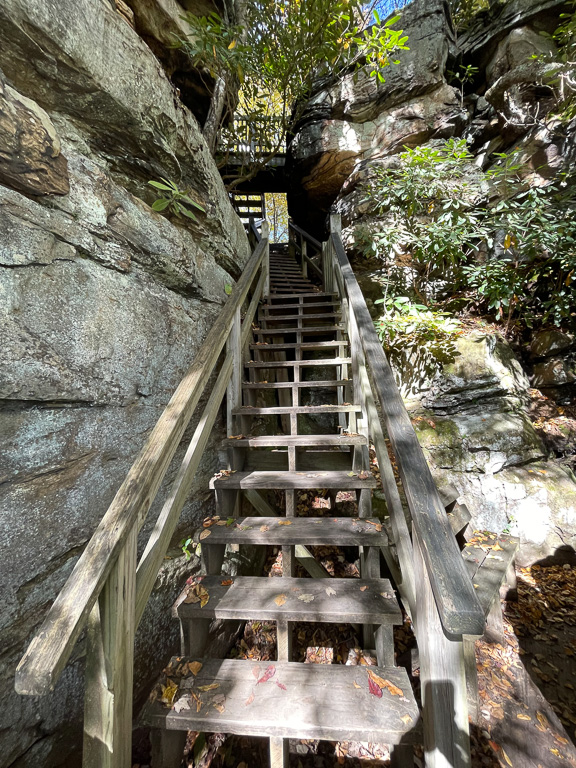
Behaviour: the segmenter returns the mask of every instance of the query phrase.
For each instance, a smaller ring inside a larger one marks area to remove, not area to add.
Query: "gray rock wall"
[[[13,691],[14,669],[33,633],[113,497],[124,476],[226,300],[225,286],[237,278],[249,255],[249,247],[192,112],[185,107],[152,50],[111,3],[82,0],[5,0],[0,7],[0,430],[0,560],[2,571],[0,582],[0,767],[24,768],[80,765],[83,647],[80,643],[54,694],[42,699],[19,697]],[[181,581],[197,564],[168,561],[160,588],[154,593],[137,640],[136,696],[140,698],[151,675],[173,650],[178,632],[167,611]],[[164,176],[191,190],[207,211],[186,227],[151,210],[155,196],[146,182]],[[215,450],[208,450],[181,521],[187,531],[211,508],[206,482],[216,466]]]
[[[540,63],[531,60],[532,53],[553,54],[555,45],[539,33],[555,31],[563,4],[557,0],[517,0],[492,6],[466,33],[455,38],[445,3],[440,0],[415,0],[402,10],[400,26],[408,33],[410,50],[398,53],[399,64],[385,70],[386,83],[379,84],[364,73],[349,73],[317,83],[289,149],[293,188],[289,196],[290,211],[298,223],[323,238],[329,209],[342,214],[344,243],[352,250],[356,231],[378,231],[382,220],[372,214],[363,185],[376,167],[395,167],[402,149],[452,137],[466,137],[478,167],[486,168],[496,152],[518,150],[529,181],[537,185],[569,166],[574,168],[576,122],[560,125],[558,120],[541,120],[557,96]],[[564,338],[561,350],[550,339],[534,350],[526,373],[508,345],[494,333],[459,338],[453,362],[442,364],[425,350],[413,346],[397,354],[397,376],[427,458],[440,485],[453,484],[473,515],[472,525],[496,531],[508,530],[521,536],[519,560],[523,565],[555,555],[560,550],[573,555],[576,548],[576,480],[568,468],[552,459],[531,421],[529,384],[568,396],[576,375],[573,337]],[[374,261],[357,264],[362,289],[376,316],[379,310],[372,302],[382,297],[385,275]],[[461,63],[479,68],[464,96],[449,81],[449,69],[456,70]],[[410,269],[405,265],[406,283],[411,283]]]

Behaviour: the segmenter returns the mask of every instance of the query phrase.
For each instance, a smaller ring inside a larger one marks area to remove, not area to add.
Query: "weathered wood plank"
[[[227,579],[220,576],[206,576],[201,585],[208,591],[209,599],[203,609],[199,602],[187,604],[183,602],[177,607],[177,614],[182,621],[194,618],[247,619],[274,621],[281,618],[288,622],[365,623],[396,625],[402,624],[402,616],[389,580],[376,578],[349,579],[343,578],[320,579],[298,578],[236,577],[231,585],[221,585]],[[308,602],[302,601],[301,596],[312,597]]]
[[[416,633],[419,651],[421,688],[423,705],[425,763],[427,768],[470,768],[471,762],[468,723],[467,692],[463,643],[461,638],[452,641],[445,633],[430,582],[429,572],[425,560],[419,535],[414,526],[413,536],[415,573],[417,586]]]
[[[137,530],[134,526],[97,602],[92,609],[88,620],[84,727],[83,768],[131,768],[132,724],[133,661],[135,626],[135,583]]]
[[[267,241],[263,239],[256,248],[231,296],[211,328],[192,365],[177,388],[119,489],[115,497],[16,670],[16,689],[20,694],[43,695],[53,688],[67,661],[93,607],[134,525],[142,525],[199,400],[210,378],[226,339],[237,307],[242,305],[266,253]]]
[[[325,325],[323,326],[306,326],[301,328],[295,327],[287,327],[271,329],[264,329],[258,328],[253,331],[257,335],[284,335],[299,333],[312,333],[319,334],[341,330],[345,330],[344,325]]]
[[[345,365],[351,362],[350,358],[329,358],[313,360],[286,360],[254,362],[245,363],[247,368],[265,369],[274,368],[279,368],[328,367],[334,365]]]
[[[249,543],[261,545],[313,545],[330,544],[356,546],[360,545],[383,546],[388,545],[388,538],[384,530],[378,530],[380,523],[376,518],[356,519],[352,518],[291,518],[288,526],[285,518],[259,517],[237,518],[232,526],[212,526],[210,538],[204,541],[212,543]]]
[[[369,488],[376,487],[376,481],[372,475],[363,480],[355,473],[348,473],[340,471],[301,472],[279,471],[254,471],[252,472],[235,472],[229,475],[217,476],[210,481],[210,488],[221,489],[277,489],[281,490],[319,488],[336,488],[345,490]]]
[[[260,306],[262,310],[277,309],[285,309],[307,307],[329,307],[338,304],[338,299],[329,299],[323,302],[307,302],[304,304],[295,303],[265,304],[261,304]]]
[[[136,614],[136,625],[138,625],[157,577],[158,572],[179,520],[181,511],[186,501],[198,467],[202,459],[213,429],[232,369],[233,356],[229,355],[225,360],[208,402],[201,417],[169,493],[160,513],[138,564],[137,575]]]
[[[189,710],[169,710],[157,703],[149,707],[144,720],[151,725],[176,730],[212,731],[270,737],[340,740],[363,740],[392,744],[419,740],[418,711],[405,669],[393,668],[305,664],[290,662],[255,662],[232,660],[202,660],[203,666],[196,676],[182,679],[175,700],[195,694],[201,702],[200,712],[196,712],[196,703]],[[394,696],[385,688],[380,698],[370,693],[368,683],[368,669],[402,690],[403,696]],[[263,676],[268,666],[273,666],[273,676],[266,682],[258,683],[259,676]],[[224,697],[221,712],[211,703],[216,694]],[[199,686],[218,685],[218,689],[202,693]],[[194,659],[173,660],[174,667]]]
[[[344,433],[335,435],[268,435],[252,437],[226,439],[224,442],[229,445],[254,448],[261,447],[269,447],[288,446],[299,447],[332,446],[367,445],[367,438],[363,435],[358,434],[352,435],[348,435]]]
[[[236,409],[234,414],[248,416],[271,415],[310,414],[347,413],[352,413],[360,411],[360,406],[356,405],[323,405],[319,406],[277,406],[265,408],[246,406]]]
[[[342,339],[343,340],[319,341],[311,342],[289,343],[260,344],[256,343],[250,345],[250,349],[257,350],[261,352],[265,352],[275,350],[285,350],[292,349],[309,350],[338,348],[340,347],[347,346],[348,342]]]
[[[293,299],[299,299],[301,295],[300,293],[287,293],[283,294],[275,294],[268,299],[271,300],[283,300],[292,298]],[[337,296],[336,292],[325,292],[318,290],[314,290],[314,294],[307,294],[315,298],[320,297],[324,297]]]
[[[334,232],[329,240],[345,284],[347,297],[354,312],[367,363],[371,369],[375,392],[381,405],[389,438],[396,457],[402,482],[414,524],[421,537],[425,561],[443,624],[448,632],[455,635],[481,633],[484,623],[484,615],[466,571],[444,509],[408,414],[405,408],[361,291],[347,257],[339,235]]]
[[[519,538],[507,535],[493,533],[495,534],[480,534],[473,539],[476,543],[467,543],[462,553],[466,569],[473,584],[477,596],[487,617],[489,613],[497,600],[499,609],[499,591],[506,578],[509,567],[513,560],[519,544]]]
[[[348,385],[350,383],[348,379],[336,379],[334,380],[315,380],[296,382],[246,382],[242,385],[244,389],[290,388],[294,387],[303,388],[331,388]]]

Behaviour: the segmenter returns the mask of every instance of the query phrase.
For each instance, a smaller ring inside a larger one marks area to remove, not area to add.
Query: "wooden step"
[[[477,596],[487,616],[499,593],[500,589],[513,562],[516,551],[519,545],[519,539],[510,535],[478,532],[474,534],[471,541],[465,547],[462,553],[466,568],[475,587]]]
[[[277,389],[297,387],[300,388],[332,388],[351,384],[350,379],[343,379],[339,380],[317,380],[294,382],[289,381],[275,382],[247,382],[243,383],[242,388],[248,390],[255,389]]]
[[[297,293],[293,292],[293,293],[276,294],[273,296],[266,297],[266,299],[271,300],[299,299],[302,295],[301,293]],[[338,297],[338,294],[334,292],[324,292],[314,290],[314,298],[321,297]],[[309,294],[306,294],[305,297],[309,297]],[[338,298],[335,299],[338,301]]]
[[[285,350],[291,349],[312,350],[326,348],[334,348],[349,345],[347,340],[342,339],[340,340],[320,341],[287,343],[254,343],[249,345],[249,349],[262,351]]]
[[[295,414],[320,414],[361,412],[361,406],[357,405],[322,405],[318,406],[275,406],[259,408],[250,406],[243,406],[233,410],[233,415],[238,416],[286,415]]]
[[[232,619],[248,619],[264,621],[275,621],[280,618],[290,621],[337,623],[344,622],[401,625],[403,620],[390,581],[383,579],[333,578],[329,579],[249,577],[236,577],[231,585],[222,584],[229,579],[221,576],[203,576],[201,583],[208,593],[209,599],[207,604],[181,602],[174,611],[182,621],[193,618]],[[307,601],[299,599],[303,595],[312,595],[312,599]],[[281,594],[284,599],[276,602]]]
[[[277,315],[264,314],[259,316],[259,319],[264,320],[267,322],[274,321],[279,321],[303,319],[325,319],[342,316],[340,311],[333,311],[335,312],[313,314],[297,313],[286,315]]]
[[[265,304],[261,305],[260,309],[289,309],[305,307],[328,307],[340,303],[336,300],[328,300],[324,302],[308,302],[304,304],[297,303],[287,304]]]
[[[179,685],[172,709],[157,701],[147,706],[143,719],[151,727],[175,730],[211,731],[256,736],[343,741],[349,740],[393,744],[416,743],[420,740],[419,714],[406,671],[402,668],[309,664],[295,662],[199,659],[175,657],[166,671],[166,676]],[[370,672],[401,691],[394,696],[388,688],[383,689],[380,697],[373,694],[369,686]],[[196,661],[203,665],[195,676],[189,670],[189,664]],[[184,676],[177,674],[177,669],[186,670]],[[167,682],[164,676],[160,682],[163,687]]]
[[[289,334],[304,333],[322,333],[338,331],[346,331],[345,325],[339,324],[337,325],[332,325],[296,328],[292,327],[269,329],[255,329],[254,332],[257,335],[272,335],[281,336]]]
[[[202,544],[246,544],[286,546],[293,545],[388,546],[388,537],[378,518],[325,518],[293,517],[289,518],[277,517],[247,517],[235,519],[233,525],[221,527],[214,525],[209,528],[211,535],[203,540]]]
[[[218,474],[210,480],[210,488],[247,489],[255,488],[284,490],[296,489],[322,488],[347,490],[356,489],[366,489],[376,487],[376,481],[371,473],[366,479],[360,479],[357,472],[332,471],[302,472],[286,471],[262,471],[244,472],[236,471],[230,474]]]
[[[326,366],[351,364],[351,358],[346,357],[342,358],[335,358],[300,360],[269,361],[257,362],[252,361],[245,363],[245,367],[250,368],[278,368],[301,367],[321,367]]]
[[[336,435],[325,434],[315,435],[268,435],[238,438],[228,438],[223,441],[225,444],[237,447],[259,448],[266,447],[300,447],[333,446],[368,445],[367,439],[364,435],[358,434],[353,435],[344,433]]]

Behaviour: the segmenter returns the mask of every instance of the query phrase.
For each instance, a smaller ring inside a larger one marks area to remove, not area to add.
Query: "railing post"
[[[305,238],[301,236],[301,266],[303,275],[306,279],[308,276],[307,250],[307,242]]]
[[[124,546],[88,619],[83,759],[83,768],[130,768],[132,745],[132,712],[135,618],[135,593],[136,575],[137,529],[136,524],[128,536]]]
[[[471,764],[464,651],[462,637],[449,638],[445,634],[436,604],[422,550],[422,543],[415,527],[413,525],[413,544],[415,577],[418,588],[416,592],[416,610],[415,623],[420,662],[421,691],[423,707],[425,768],[470,768]]]
[[[266,275],[263,290],[263,297],[268,297],[270,294],[270,252],[269,235],[270,233],[269,222],[266,220],[262,222],[261,229],[261,237],[266,241],[265,252],[262,264]]]
[[[240,307],[237,307],[226,344],[227,353],[231,355],[232,359],[232,371],[230,381],[227,388],[227,433],[229,436],[235,434],[235,428],[233,412],[241,403],[241,389],[242,379],[241,375],[242,361],[241,334],[241,316]]]

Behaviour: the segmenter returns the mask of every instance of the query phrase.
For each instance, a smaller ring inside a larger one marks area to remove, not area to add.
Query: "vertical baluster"
[[[267,241],[266,246],[266,252],[262,264],[266,274],[266,277],[263,289],[263,296],[267,298],[270,294],[270,257],[269,259],[270,250],[269,237],[270,233],[269,222],[266,220],[262,222],[261,231],[261,237]]]
[[[133,663],[134,647],[137,528],[134,526],[88,619],[83,761],[83,768],[127,768],[131,767],[132,727]]]

